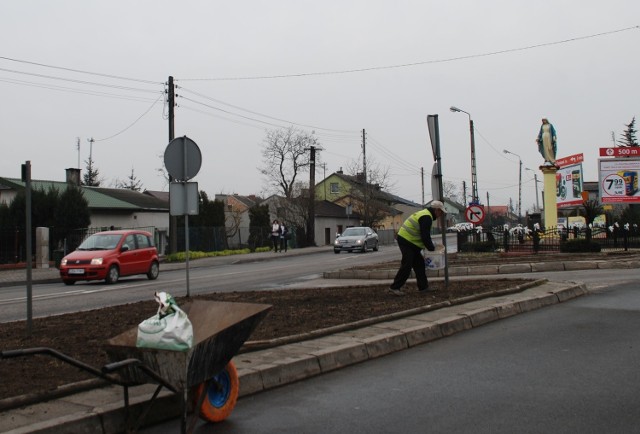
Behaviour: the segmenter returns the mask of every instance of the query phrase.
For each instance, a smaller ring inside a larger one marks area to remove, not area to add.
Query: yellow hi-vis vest
[[[420,230],[419,219],[424,216],[430,216],[434,220],[433,216],[428,209],[424,209],[414,213],[406,219],[398,232],[398,235],[415,245],[422,249],[426,248],[422,240]]]

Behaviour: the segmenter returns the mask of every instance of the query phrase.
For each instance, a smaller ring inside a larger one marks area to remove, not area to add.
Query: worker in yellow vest
[[[402,256],[400,267],[389,289],[390,293],[401,297],[404,293],[400,290],[405,284],[413,269],[416,277],[418,292],[425,293],[429,291],[428,284],[423,256],[421,250],[425,248],[430,251],[434,251],[435,247],[430,234],[432,225],[435,220],[439,218],[443,218],[446,213],[444,205],[441,201],[433,200],[427,208],[414,213],[406,219],[398,232],[397,240]]]

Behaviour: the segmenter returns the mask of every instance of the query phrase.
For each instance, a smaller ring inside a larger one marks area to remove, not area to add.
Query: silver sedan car
[[[346,229],[342,234],[338,234],[334,242],[334,253],[338,254],[343,251],[360,251],[364,253],[367,249],[371,249],[374,251],[378,251],[378,246],[379,242],[377,233],[369,227],[352,227]]]

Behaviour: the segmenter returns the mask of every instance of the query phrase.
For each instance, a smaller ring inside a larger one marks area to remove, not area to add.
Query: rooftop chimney
[[[67,168],[66,171],[66,182],[70,184],[72,184],[76,186],[80,186],[80,169],[76,168]]]

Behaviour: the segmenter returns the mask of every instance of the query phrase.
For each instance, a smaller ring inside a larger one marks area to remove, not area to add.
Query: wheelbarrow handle
[[[51,350],[50,348],[40,347],[23,349],[10,350],[0,351],[0,358],[11,358],[36,354],[40,354],[47,353]]]
[[[103,379],[115,384],[122,385],[121,381],[105,374],[93,367],[56,350],[46,347],[36,347],[32,348],[20,349],[12,350],[8,350],[0,352],[0,358],[11,358],[23,356],[40,355],[45,355],[50,356],[83,370]]]

